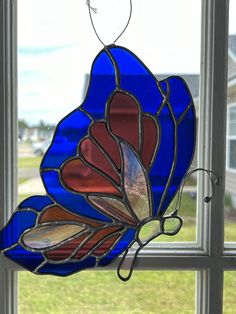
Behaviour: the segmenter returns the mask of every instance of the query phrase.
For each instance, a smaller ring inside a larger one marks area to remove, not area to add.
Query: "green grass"
[[[29,314],[49,314],[100,313],[132,314],[146,313],[171,314],[176,313],[187,314],[194,313],[195,301],[195,272],[165,271],[135,271],[131,280],[126,283],[121,282],[116,276],[115,270],[113,271],[85,271],[66,278],[60,278],[49,276],[37,276],[27,272],[19,272],[19,307],[20,313]],[[184,193],[180,213],[184,221],[184,225],[178,234],[172,237],[168,236],[161,236],[154,241],[172,242],[191,241],[195,241],[195,235],[196,231],[195,222],[195,212],[196,202],[188,196],[189,195]],[[235,298],[236,272],[225,272],[224,309],[224,314],[231,314],[235,313],[236,302]],[[226,241],[236,241],[236,223],[226,221],[225,227]],[[22,200],[30,195],[20,195],[19,199]],[[174,210],[174,204],[169,211]]]
[[[196,239],[196,229],[195,224],[188,224],[187,222],[185,223],[184,223],[181,229],[177,235],[173,236],[168,236],[162,235],[154,240],[156,242],[194,242]]]
[[[191,199],[188,193],[183,193],[182,198],[179,214],[181,215],[179,216],[192,217],[192,218],[196,217],[196,199]],[[169,207],[167,211],[167,214],[172,212],[175,208],[176,202],[176,198],[178,197],[175,197]]]
[[[195,276],[195,272],[174,272],[138,271],[134,272],[132,279],[126,283],[120,281],[116,276],[116,271],[87,271],[65,278],[58,278],[46,276],[41,277],[24,272],[19,273],[20,290],[19,298],[20,302],[20,313],[28,314],[41,313],[45,314],[84,313],[114,313],[118,314],[147,313],[170,314],[176,313],[187,314],[194,313]]]
[[[233,221],[227,221],[225,224],[225,241],[228,242],[236,242],[236,221],[232,222]]]
[[[113,271],[85,271],[66,278],[60,278],[48,276],[39,276],[26,272],[19,272],[19,305],[20,313],[29,314],[36,314],[92,313],[118,313],[122,314],[137,313],[146,313],[171,314],[176,313],[187,314],[194,313],[195,277],[195,272],[159,271],[135,271],[130,281],[126,283],[121,282],[116,276],[115,270]],[[235,295],[236,277],[236,272],[225,272],[225,278],[224,301],[224,314],[234,314],[236,303]],[[236,228],[234,228],[234,234],[236,234]]]
[[[18,181],[19,185],[27,181],[28,180],[30,179],[28,178],[19,178],[19,179]]]
[[[42,159],[42,157],[25,157],[23,158],[19,158],[18,161],[18,167],[21,168],[39,168],[40,163]]]
[[[186,181],[185,185],[188,186],[195,186],[196,184],[196,179],[192,177],[189,177]]]
[[[235,289],[236,283],[236,271],[228,271],[224,273],[224,314],[235,314],[236,302],[236,297]]]
[[[165,271],[135,271],[130,281],[126,283],[121,282],[116,276],[115,270],[113,271],[85,271],[66,278],[60,278],[48,276],[39,276],[26,272],[19,272],[19,305],[20,313],[29,314],[62,314],[66,313],[70,314],[79,313],[118,313],[122,314],[137,313],[146,313],[171,314],[176,313],[187,314],[194,313],[195,285],[195,272]],[[236,272],[225,272],[224,299],[224,314],[235,314],[236,301],[235,296],[236,276]]]
[[[134,272],[132,279],[127,283],[121,282],[116,276],[116,271],[87,271],[65,278],[59,278],[48,276],[38,276],[25,272],[19,272],[19,281],[20,285],[19,294],[19,305],[20,313],[29,314],[40,314],[55,313],[60,314],[69,313],[114,313],[118,314],[141,313],[150,313],[167,314],[178,313],[187,314],[194,313],[195,285],[195,272],[184,272],[168,271],[158,272],[152,271],[142,272],[138,271]],[[178,235],[174,237],[162,236],[156,239],[156,241],[195,241],[195,224],[186,222]],[[186,195],[183,199],[183,203],[188,209],[187,211],[191,218],[194,216],[194,202]],[[27,195],[20,195],[20,201],[29,196]]]

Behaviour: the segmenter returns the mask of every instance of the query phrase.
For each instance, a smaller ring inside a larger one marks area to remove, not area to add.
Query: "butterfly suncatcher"
[[[93,62],[87,95],[82,105],[76,109],[59,122],[51,144],[44,156],[40,166],[40,173],[46,192],[46,196],[33,196],[20,203],[7,225],[0,233],[0,249],[3,254],[27,269],[37,274],[50,274],[64,276],[87,268],[107,266],[135,243],[138,251],[155,237],[163,234],[174,235],[180,230],[182,223],[176,212],[166,217],[165,212],[185,178],[193,158],[195,147],[195,129],[196,123],[195,110],[191,95],[185,82],[181,77],[173,76],[159,82],[136,55],[127,49],[116,45],[104,47]],[[143,230],[153,229],[147,237]]]

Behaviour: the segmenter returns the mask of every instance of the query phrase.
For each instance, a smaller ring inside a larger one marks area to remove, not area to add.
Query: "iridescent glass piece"
[[[39,227],[28,232],[23,236],[23,243],[28,247],[33,249],[37,249],[39,250],[52,247],[81,232],[84,228],[80,226],[74,225],[48,225],[50,226],[45,226]]]
[[[150,216],[149,197],[147,183],[145,176],[144,171],[141,166],[136,155],[132,151],[126,144],[122,143],[121,145],[123,154],[124,164],[123,170],[124,172],[124,185],[127,196],[131,206],[140,221]]]
[[[137,224],[137,220],[127,208],[124,203],[117,199],[105,197],[91,196],[90,195],[89,199],[95,206],[103,212],[104,212],[116,219],[122,222],[123,221],[133,225]]]

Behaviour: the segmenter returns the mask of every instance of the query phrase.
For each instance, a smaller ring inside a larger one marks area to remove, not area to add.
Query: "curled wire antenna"
[[[183,190],[187,180],[192,174],[199,172],[203,172],[207,174],[211,185],[211,195],[208,195],[204,197],[204,201],[205,203],[209,203],[211,201],[215,194],[215,185],[220,185],[221,183],[221,178],[214,172],[213,171],[202,168],[196,168],[187,173],[179,189],[177,194],[177,198],[175,206],[175,211],[171,214],[176,216],[179,211],[181,205],[182,199]]]
[[[94,23],[93,20],[92,16],[92,12],[97,13],[97,8],[91,7],[91,5],[90,0],[86,0],[86,4],[88,7],[90,20],[94,31],[96,36],[103,46],[107,46],[106,45],[99,36]],[[118,36],[113,42],[114,45],[117,41],[123,34],[126,30],[130,23],[130,22],[132,15],[132,0],[130,0],[130,12],[127,23],[122,31]]]

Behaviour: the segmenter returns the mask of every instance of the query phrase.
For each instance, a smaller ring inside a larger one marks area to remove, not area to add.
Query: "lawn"
[[[29,314],[37,314],[92,313],[114,313],[118,314],[139,313],[146,313],[171,314],[176,313],[187,314],[194,313],[195,285],[195,272],[165,271],[135,271],[130,281],[126,283],[121,282],[116,276],[115,270],[113,271],[85,271],[66,278],[60,278],[48,276],[37,276],[27,272],[19,272],[19,307],[20,313]],[[180,214],[183,218],[184,224],[179,234],[173,237],[167,236],[161,236],[154,241],[172,242],[191,241],[195,241],[196,227],[195,229],[196,205],[196,201],[186,193],[183,196]],[[224,314],[231,314],[235,313],[236,302],[235,300],[236,272],[227,272],[225,275],[225,290],[224,295],[225,305]],[[236,224],[226,220],[225,231],[227,241],[236,241]],[[19,162],[20,167],[31,168],[39,167],[40,158],[21,158]],[[24,199],[30,195],[19,195],[19,201]],[[169,213],[175,208],[173,200]],[[25,181],[24,177],[21,182]]]
[[[29,314],[40,313],[44,314],[85,313],[125,313],[146,313],[171,314],[176,313],[187,314],[194,313],[195,283],[195,272],[165,271],[135,271],[130,281],[126,283],[121,282],[116,275],[116,270],[112,271],[85,271],[66,278],[60,278],[48,276],[39,276],[24,272],[19,272],[19,305],[20,313]],[[224,314],[234,314],[236,303],[235,296],[236,276],[236,272],[226,272],[225,277],[224,306]]]
[[[113,271],[85,271],[66,278],[60,278],[48,276],[39,276],[26,272],[19,272],[19,305],[20,313],[29,314],[40,313],[44,314],[85,313],[112,313],[121,314],[136,313],[146,313],[171,314],[176,313],[187,314],[194,313],[195,283],[195,272],[165,271],[135,271],[130,281],[126,283],[121,282],[116,276],[115,270]],[[225,307],[224,314],[234,314],[236,305],[235,296],[236,276],[235,272],[227,272],[225,275]],[[155,241],[194,241],[195,237],[195,225],[193,222],[193,213],[189,216],[184,218],[185,223],[179,234],[173,237],[162,236]],[[227,234],[230,234],[231,238],[236,239],[236,226],[231,223],[226,223]],[[185,204],[189,204],[193,201],[184,195]],[[195,212],[190,207],[188,212]]]
[[[20,180],[18,181],[19,183],[19,185],[27,181],[29,179],[27,178],[22,177],[18,179]]]
[[[39,168],[41,160],[42,160],[42,157],[25,157],[23,158],[19,158],[18,161],[18,167],[21,168]]]
[[[20,313],[29,314],[45,314],[104,313],[128,314],[131,313],[146,313],[171,314],[176,313],[187,314],[194,313],[195,281],[195,272],[159,271],[135,271],[130,281],[126,283],[121,282],[116,276],[115,271],[85,271],[66,278],[59,278],[47,276],[39,276],[24,272],[19,272],[19,307]],[[236,272],[225,272],[225,279],[224,302],[224,314],[235,314],[236,301],[235,298]]]
[[[20,313],[29,314],[39,313],[46,314],[62,314],[66,313],[70,314],[79,313],[117,313],[115,314],[146,313],[171,314],[176,313],[187,314],[194,313],[195,272],[160,272],[150,271],[144,272],[138,271],[134,273],[132,279],[126,283],[120,281],[117,277],[115,271],[85,271],[66,278],[58,278],[46,276],[42,277],[23,272],[19,273],[20,283],[20,293],[19,297],[20,305]]]

